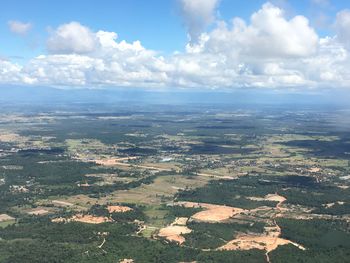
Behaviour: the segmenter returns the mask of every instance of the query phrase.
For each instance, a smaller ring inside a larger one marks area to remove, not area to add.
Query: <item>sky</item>
[[[58,1],[38,0],[2,0],[0,4],[0,89],[12,86],[54,87],[67,89],[86,88],[140,88],[156,90],[177,89],[223,90],[253,89],[309,91],[313,90],[350,89],[350,2],[345,0],[274,0],[268,1],[252,0],[248,1],[228,0],[130,0],[126,1],[106,0],[62,0]]]

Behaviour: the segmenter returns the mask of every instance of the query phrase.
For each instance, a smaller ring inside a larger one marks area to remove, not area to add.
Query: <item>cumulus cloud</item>
[[[252,14],[249,23],[240,18],[235,18],[228,24],[222,20],[211,32],[202,34],[197,44],[187,46],[187,52],[201,58],[202,64],[202,70],[210,65],[211,76],[216,71],[218,75],[213,80],[213,84],[217,82],[216,88],[220,86],[256,87],[285,87],[300,86],[304,85],[309,86],[314,84],[307,78],[302,70],[304,66],[303,60],[317,54],[319,47],[319,39],[317,34],[310,26],[307,19],[302,16],[296,16],[290,19],[285,18],[283,10],[269,3],[263,5],[261,9]]]
[[[32,82],[41,85],[50,85],[53,83],[57,86],[87,86],[91,87],[102,86],[131,86],[154,87],[163,86],[166,82],[166,75],[164,71],[167,65],[164,58],[156,56],[154,51],[145,49],[138,40],[132,43],[124,41],[117,41],[117,34],[113,32],[100,31],[96,32],[89,31],[95,41],[93,49],[88,52],[84,48],[85,54],[81,50],[64,48],[65,54],[60,49],[56,54],[42,55],[33,59],[26,65],[22,68],[22,73],[30,77]]]
[[[0,59],[0,84],[14,84],[23,85],[32,84],[26,74],[23,74],[22,70],[22,66],[19,65],[3,59]]]
[[[254,13],[251,17],[250,25],[240,18],[234,18],[229,26],[224,22],[219,23],[218,27],[208,34],[207,38],[201,38],[206,43],[198,43],[205,49],[210,52],[233,53],[232,56],[237,56],[238,53],[243,56],[248,56],[255,58],[301,57],[310,55],[316,52],[318,44],[318,37],[315,31],[310,27],[307,19],[302,16],[296,16],[289,20],[284,17],[283,10],[269,3],[263,5],[262,9]]]
[[[28,33],[32,28],[32,24],[28,22],[29,23],[25,23],[20,21],[15,20],[11,20],[9,21],[8,22],[8,26],[11,32],[22,36]]]
[[[196,42],[188,44],[185,52],[180,52],[164,57],[155,51],[145,48],[140,41],[128,42],[118,39],[118,35],[114,32],[100,31],[96,32],[76,22],[65,24],[53,31],[48,41],[49,54],[36,57],[22,66],[0,59],[0,83],[17,83],[48,86],[83,87],[113,86],[118,87],[141,87],[162,88],[166,87],[201,88],[243,88],[247,87],[262,88],[297,88],[350,87],[350,63],[348,20],[348,10],[338,13],[336,24],[337,35],[320,38],[311,26],[306,18],[302,16],[287,18],[282,9],[268,3],[251,15],[250,19],[233,18],[231,22],[218,21],[212,30],[200,33]]]
[[[78,54],[91,52],[95,50],[97,44],[97,40],[95,35],[88,27],[84,26],[77,22],[69,22],[71,23],[61,25],[58,28],[51,32],[51,34],[47,42],[47,49],[52,53],[78,53]]]
[[[180,7],[180,11],[184,21],[184,23],[188,31],[188,34],[190,38],[191,43],[195,43],[205,28],[215,20],[215,11],[218,4],[220,0],[179,0]]]

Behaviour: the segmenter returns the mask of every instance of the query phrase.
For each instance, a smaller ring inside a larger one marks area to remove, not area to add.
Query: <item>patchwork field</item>
[[[84,107],[78,110],[66,106],[65,110],[9,114],[0,114],[0,262],[237,262],[316,262],[321,256],[324,262],[345,262],[349,261],[350,228],[350,138],[348,121],[336,123],[332,120],[347,120],[348,116],[344,111],[310,111],[306,109],[265,109],[245,110],[233,108],[212,108],[207,106],[167,109],[162,106],[148,106],[140,110],[129,108],[107,108],[98,112],[87,111]]]

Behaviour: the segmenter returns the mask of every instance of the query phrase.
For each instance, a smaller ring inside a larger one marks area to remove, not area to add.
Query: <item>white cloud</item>
[[[234,18],[229,25],[222,21],[218,23],[217,27],[208,33],[203,33],[196,45],[187,45],[187,52],[201,58],[203,64],[201,70],[208,68],[208,61],[212,60],[210,71],[212,76],[215,71],[218,75],[213,78],[212,84],[208,79],[208,74],[206,81],[217,87],[223,86],[230,87],[230,86],[241,87],[249,86],[254,87],[286,87],[307,85],[308,86],[313,84],[311,80],[306,78],[305,73],[298,67],[303,67],[303,60],[316,55],[319,48],[319,39],[316,33],[310,26],[307,19],[302,16],[296,16],[290,19],[285,18],[283,10],[267,2],[259,11],[252,14],[249,24],[240,18]]]
[[[251,17],[250,24],[247,25],[245,21],[239,18],[234,18],[229,26],[224,22],[219,23],[218,27],[211,32],[205,40],[206,44],[200,43],[206,49],[205,51],[230,54],[234,57],[239,56],[248,56],[252,58],[268,58],[291,57],[301,57],[310,55],[316,52],[318,44],[318,37],[315,31],[310,27],[306,18],[302,16],[296,16],[289,20],[284,17],[283,10],[268,3],[263,5],[262,9],[254,13]]]
[[[9,61],[0,59],[0,84],[16,84],[20,85],[27,84],[31,84],[27,77],[22,71],[22,66],[18,65],[19,64],[12,63]]]
[[[205,28],[215,20],[215,10],[218,4],[219,0],[179,0],[181,11],[180,9],[186,28],[187,28],[191,43],[195,43]]]
[[[44,85],[50,85],[53,83],[57,86],[134,86],[153,87],[164,86],[167,77],[165,72],[167,65],[164,58],[156,56],[155,52],[144,48],[139,41],[128,43],[124,41],[117,42],[117,33],[111,32],[99,31],[95,33],[91,32],[93,40],[95,38],[94,48],[84,54],[73,50],[69,53],[65,54],[60,50],[55,54],[45,55],[39,56],[33,59],[23,68],[22,73],[30,77],[35,84]],[[63,49],[68,52],[67,48]]]
[[[299,16],[287,18],[282,9],[268,3],[251,15],[249,22],[237,17],[230,22],[218,21],[211,31],[201,32],[196,43],[188,44],[185,52],[178,52],[166,57],[146,48],[138,41],[130,43],[119,39],[115,32],[100,31],[96,32],[75,22],[59,26],[49,38],[48,47],[51,53],[34,58],[22,66],[0,59],[0,83],[17,83],[48,86],[85,87],[111,86],[118,87],[143,87],[162,88],[166,87],[235,88],[253,87],[264,88],[308,88],[339,87],[350,88],[350,54],[348,48],[348,11],[340,12],[337,17],[337,35],[320,39],[305,17]]]
[[[95,50],[97,44],[97,40],[95,35],[88,27],[84,26],[77,22],[69,22],[71,23],[61,25],[57,29],[52,32],[47,42],[47,46],[48,50],[52,53],[78,53],[78,54],[91,52]]]
[[[338,13],[337,13],[335,25],[338,40],[342,43],[349,49],[350,49],[350,10],[348,9],[344,10],[343,10]]]
[[[28,33],[32,28],[32,24],[30,23],[26,23],[19,21],[15,20],[12,20],[8,21],[8,24],[10,31],[16,34],[20,35],[24,35]]]

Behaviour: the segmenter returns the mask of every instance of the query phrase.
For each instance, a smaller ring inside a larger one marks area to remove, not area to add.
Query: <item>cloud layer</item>
[[[338,13],[334,26],[336,33],[332,36],[320,38],[304,16],[286,17],[283,10],[269,3],[264,4],[259,10],[253,13],[248,22],[236,17],[229,22],[215,20],[216,24],[212,30],[205,31],[205,27],[215,19],[214,12],[217,1],[211,0],[205,1],[206,5],[199,7],[197,1],[182,0],[187,13],[184,18],[199,9],[198,17],[187,21],[192,41],[188,43],[184,52],[178,52],[166,57],[161,56],[155,51],[147,49],[138,41],[131,43],[118,39],[118,35],[113,32],[99,31],[95,32],[87,27],[76,22],[61,25],[52,31],[47,42],[48,54],[34,58],[24,65],[20,65],[0,59],[0,84],[18,84],[73,87],[96,87],[105,86],[109,87],[188,88],[242,88],[246,87],[259,88],[291,88],[295,89],[314,88],[350,87],[350,11],[344,10]]]

